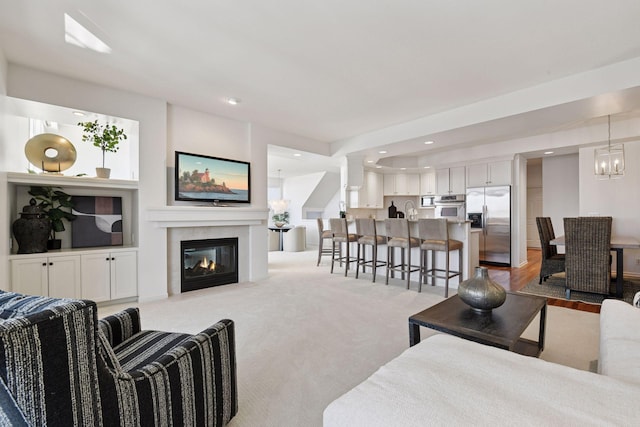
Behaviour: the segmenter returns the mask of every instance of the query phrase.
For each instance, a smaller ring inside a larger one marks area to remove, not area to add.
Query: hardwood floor
[[[508,290],[513,291],[517,291],[521,289],[532,280],[538,277],[540,271],[541,257],[541,253],[539,249],[528,249],[527,252],[528,263],[524,266],[520,268],[488,266],[490,277]],[[547,298],[548,305],[560,306],[577,310],[598,313],[600,312],[600,305],[595,304],[591,304],[575,301],[568,301],[563,299]]]

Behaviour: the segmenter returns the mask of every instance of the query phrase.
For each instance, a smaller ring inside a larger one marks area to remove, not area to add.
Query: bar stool
[[[356,221],[356,232],[358,236],[357,245],[357,251],[356,260],[357,264],[356,269],[356,278],[358,278],[360,266],[362,266],[363,273],[365,272],[365,268],[368,264],[372,269],[373,281],[375,284],[377,267],[385,266],[386,262],[377,260],[377,255],[378,245],[386,244],[386,237],[377,234],[376,223],[374,219],[357,218]],[[366,258],[366,246],[372,246],[372,259],[367,261]],[[362,257],[360,256],[361,252],[362,247]]]
[[[402,279],[404,279],[406,273],[407,286],[408,290],[410,286],[410,272],[419,271],[421,267],[411,265],[411,249],[415,247],[419,247],[420,243],[419,239],[410,236],[409,223],[407,219],[385,219],[386,234],[388,239],[387,244],[388,249],[387,254],[386,285],[388,285],[390,271],[400,271],[402,274]],[[394,248],[401,248],[401,264],[395,264],[393,260],[393,254]],[[405,252],[408,254],[406,264],[405,261]]]
[[[445,298],[448,298],[449,283],[449,279],[458,275],[460,283],[462,277],[463,255],[462,251],[463,243],[457,240],[449,239],[448,228],[448,224],[445,218],[438,219],[420,219],[418,223],[419,231],[419,236],[422,241],[421,246],[420,273],[419,292],[421,292],[423,281],[428,277],[432,277],[432,286],[435,286],[435,278],[441,278],[445,279]],[[454,271],[450,270],[450,252],[456,250],[459,252],[459,271]],[[445,269],[440,269],[436,268],[436,251],[445,252]],[[429,251],[431,251],[431,269],[428,268],[427,256]],[[436,273],[444,273],[444,275],[439,275]]]
[[[355,258],[350,258],[350,243],[357,242],[357,234],[348,233],[347,218],[330,218],[330,227],[333,234],[332,249],[331,273],[333,273],[334,267],[334,263],[337,259],[342,266],[342,262],[346,262],[345,271],[345,277],[349,269],[349,265],[352,260],[355,261]],[[344,257],[342,254],[342,243],[346,243],[346,251]],[[338,255],[336,258],[336,244],[338,247]]]
[[[322,256],[331,256],[332,252],[332,248],[324,248],[324,240],[327,239],[333,240],[333,234],[331,230],[324,230],[324,224],[322,218],[317,218],[317,224],[319,236],[318,249],[318,257],[317,266],[319,266]]]

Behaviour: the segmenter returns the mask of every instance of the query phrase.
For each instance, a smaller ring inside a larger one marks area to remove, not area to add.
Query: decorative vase
[[[97,178],[101,178],[108,179],[110,176],[110,168],[102,168],[96,167],[96,176]]]
[[[36,200],[32,198],[29,205],[24,207],[21,213],[21,217],[15,221],[12,226],[12,230],[18,244],[18,254],[38,253],[47,252],[47,242],[50,234],[51,224],[49,219],[39,206],[36,205]]]
[[[276,227],[280,228],[284,226],[286,224],[285,222],[277,221],[274,223]]]
[[[504,288],[490,278],[486,267],[476,267],[474,277],[462,282],[458,287],[458,294],[461,300],[470,306],[475,311],[481,313],[490,313],[492,309],[499,307],[506,301],[506,292]]]
[[[397,216],[397,209],[395,206],[393,201],[391,201],[391,204],[388,209],[388,218],[396,218]]]

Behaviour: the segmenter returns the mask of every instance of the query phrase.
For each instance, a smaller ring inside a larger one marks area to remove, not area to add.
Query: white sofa
[[[399,356],[382,367],[365,381],[331,403],[324,411],[324,427],[459,425],[489,426],[502,425],[640,425],[640,413],[637,409],[640,402],[640,310],[624,302],[607,299],[602,305],[600,340],[599,374],[580,370],[486,346],[444,334],[437,334],[408,349]]]

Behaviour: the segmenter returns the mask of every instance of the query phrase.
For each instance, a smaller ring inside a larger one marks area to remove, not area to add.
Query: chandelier
[[[624,152],[624,144],[611,144],[611,125],[610,114],[608,117],[608,147],[596,148],[594,154],[594,171],[596,176],[600,179],[621,178],[624,174],[625,167]]]

